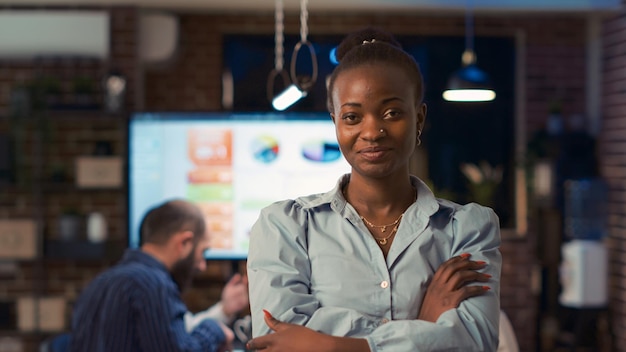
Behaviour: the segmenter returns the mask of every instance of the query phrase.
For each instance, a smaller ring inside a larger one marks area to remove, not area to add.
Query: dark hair
[[[411,55],[403,50],[400,43],[396,40],[392,34],[377,28],[372,27],[368,27],[361,30],[351,33],[341,42],[336,51],[336,57],[339,62],[338,66],[333,71],[328,84],[327,103],[328,111],[333,112],[332,92],[335,80],[341,72],[363,65],[383,63],[402,68],[406,71],[411,81],[415,84],[416,92],[416,99],[421,102],[423,98],[423,78],[419,66]]]
[[[144,216],[141,222],[140,229],[142,243],[163,244],[168,241],[170,237],[179,232],[184,231],[191,231],[194,235],[194,243],[197,243],[200,238],[203,237],[206,231],[204,216],[198,207],[191,203],[183,200],[170,200],[149,210]]]

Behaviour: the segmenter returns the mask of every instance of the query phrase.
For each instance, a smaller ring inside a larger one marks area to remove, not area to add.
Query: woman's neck
[[[405,211],[416,199],[416,189],[411,183],[410,177],[399,180],[393,180],[387,179],[383,181],[373,180],[367,180],[357,177],[351,177],[349,182],[343,188],[344,196],[357,211],[361,215],[366,217],[372,221],[377,220],[382,223],[384,219],[391,217],[397,218],[397,216]]]

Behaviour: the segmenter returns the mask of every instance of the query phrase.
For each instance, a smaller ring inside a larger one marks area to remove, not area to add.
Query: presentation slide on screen
[[[326,192],[333,188],[341,175],[350,171],[338,148],[333,122],[329,119],[242,120],[137,120],[129,126],[129,204],[131,216],[129,223],[131,234],[130,245],[136,248],[139,244],[138,228],[141,218],[150,207],[166,199],[183,198],[192,201],[202,209],[211,235],[211,249],[207,253],[207,258],[223,259],[247,257],[250,230],[262,208],[275,201],[316,193]]]

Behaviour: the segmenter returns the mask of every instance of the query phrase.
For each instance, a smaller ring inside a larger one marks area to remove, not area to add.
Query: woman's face
[[[409,160],[416,146],[417,131],[421,129],[425,118],[426,106],[416,99],[415,86],[401,68],[383,64],[373,64],[356,67],[342,72],[336,77],[332,93],[334,110],[331,115],[335,124],[338,141],[344,157],[352,167],[352,171],[367,177],[381,178],[398,172],[409,173]]]

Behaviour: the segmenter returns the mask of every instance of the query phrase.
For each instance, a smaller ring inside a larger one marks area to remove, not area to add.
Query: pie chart
[[[321,140],[316,140],[312,141],[309,141],[304,144],[302,148],[302,156],[306,159],[315,162],[325,163],[326,162],[332,162],[340,158],[341,156],[340,148],[336,142],[332,142]]]
[[[278,156],[279,152],[279,145],[275,138],[266,135],[262,135],[254,139],[251,144],[252,153],[255,160],[264,163],[270,163],[274,161]]]

